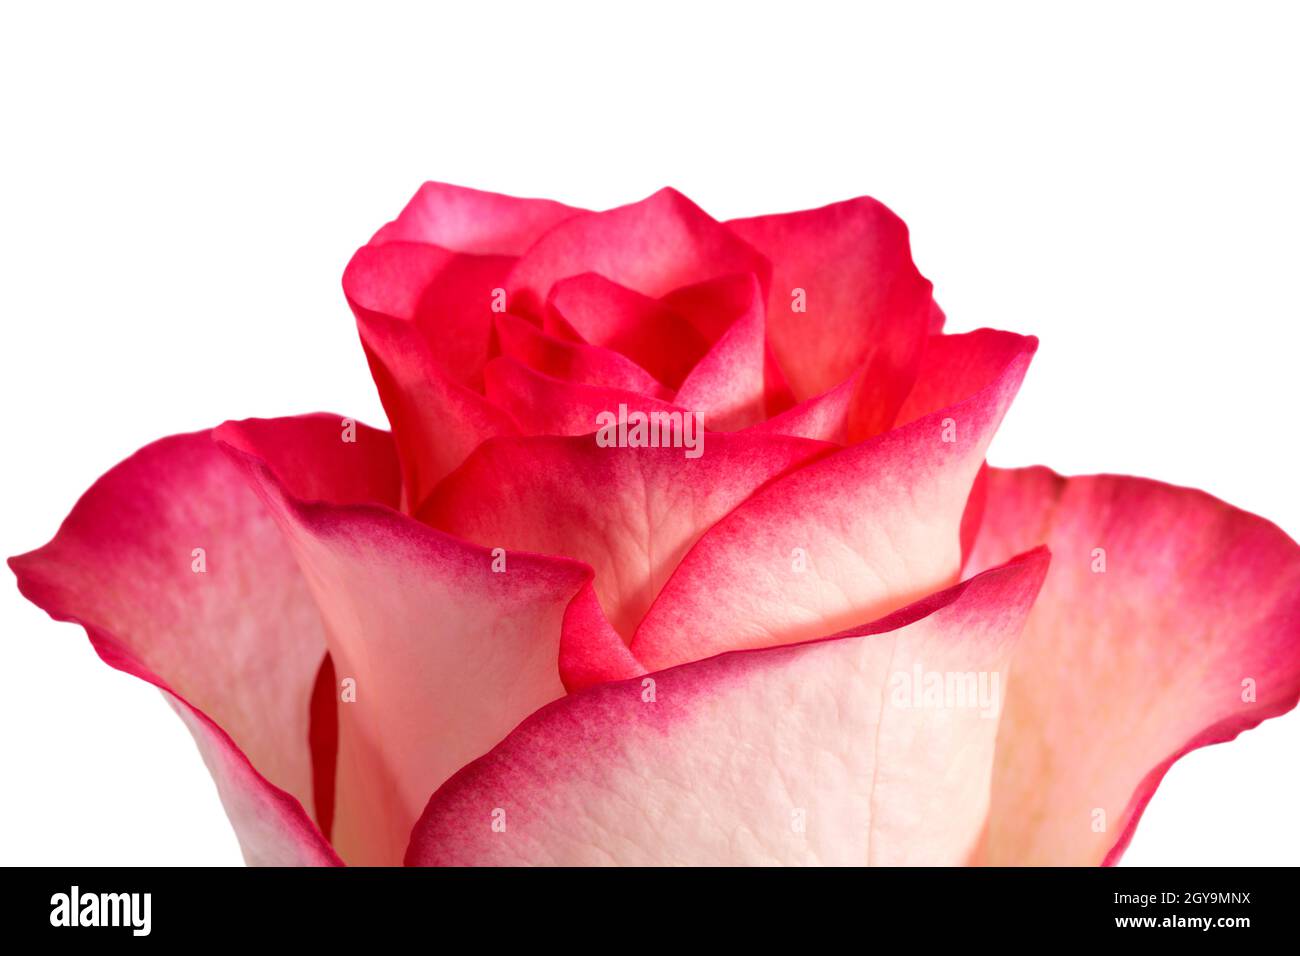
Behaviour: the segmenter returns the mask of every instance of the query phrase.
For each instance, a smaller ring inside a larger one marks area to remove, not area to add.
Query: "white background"
[[[674,184],[718,217],[809,207],[867,192],[886,202],[911,225],[915,255],[957,332],[986,325],[1039,335],[1042,348],[990,455],[996,465],[1047,463],[1064,472],[1124,471],[1201,487],[1300,534],[1296,487],[1298,183],[1296,18],[1283,7],[1258,4],[899,5],[893,12],[799,2],[773,7],[688,4],[493,7],[479,2],[440,9],[223,4],[204,15],[172,5],[7,5],[0,17],[0,234],[4,456],[0,553],[15,554],[45,543],[80,493],[103,471],[151,439],[240,417],[331,410],[384,424],[338,281],[349,254],[427,178],[605,208]],[[10,576],[0,591],[5,661],[0,700],[0,862],[57,864],[240,863],[238,848],[190,737],[152,689],[99,663],[79,629],[54,622],[20,598]],[[1179,762],[1152,801],[1126,863],[1300,863],[1300,713]]]

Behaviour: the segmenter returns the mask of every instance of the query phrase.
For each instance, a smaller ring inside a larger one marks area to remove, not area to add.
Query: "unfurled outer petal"
[[[875,370],[868,383],[874,405],[896,407],[909,390],[934,317],[930,283],[920,275],[912,261],[906,225],[885,207],[871,198],[860,198],[811,210],[728,221],[728,227],[772,262],[768,307],[768,334],[778,362],[799,401],[827,391],[867,364]]]
[[[1014,657],[1007,704],[999,734],[991,813],[981,861],[991,864],[1092,865],[1117,862],[1158,782],[1176,758],[1194,748],[1231,739],[1240,732],[1292,708],[1300,695],[1300,548],[1271,523],[1196,491],[1136,478],[1109,476],[1063,478],[1042,467],[1010,471],[990,469],[984,513],[970,564],[979,569],[1023,548],[1046,541],[1055,558]]]
[[[1019,346],[990,380],[963,400],[865,442],[839,450],[766,485],[710,529],[687,554],[661,592],[635,634],[630,650],[649,668],[658,669],[733,649],[789,643],[878,616],[956,582],[962,556],[960,527],[968,496],[988,445],[1020,383],[1036,344],[1034,339],[1017,337]]]
[[[255,482],[282,525],[318,605],[339,683],[337,783],[333,843],[347,863],[400,864],[412,825],[433,790],[454,771],[489,749],[526,715],[564,693],[558,672],[561,625],[567,604],[591,581],[590,568],[564,559],[502,552],[471,545],[381,506],[342,507],[302,500],[280,475],[278,457],[281,447],[336,442],[335,435],[291,421],[264,423],[255,434],[238,422],[223,426],[218,435]]]
[[[602,684],[556,702],[530,717],[491,753],[462,770],[432,797],[413,834],[408,864],[632,864],[958,864],[966,861],[979,836],[986,810],[1000,688],[1015,640],[1044,573],[1048,555],[1040,550],[878,622],[832,638],[791,646],[731,653],[631,680]],[[969,695],[926,699],[912,681],[961,677]]]
[[[171,693],[164,691],[165,697],[190,731],[205,763],[215,782],[222,804],[236,834],[246,863],[250,866],[340,866],[342,862],[315,824],[307,817],[299,801],[264,778],[230,737],[205,715]]]
[[[56,618],[84,625],[97,651],[108,663],[165,689],[189,727],[214,775],[247,861],[254,863],[332,863],[338,860],[309,816],[313,793],[308,721],[312,688],[326,648],[321,617],[292,553],[266,507],[207,432],[162,439],[113,468],[84,495],[48,546],[10,561],[24,595]],[[387,434],[362,432],[347,458],[304,458],[299,448],[285,450],[317,498],[363,499],[396,493],[395,461]],[[327,420],[338,442],[340,420]]]

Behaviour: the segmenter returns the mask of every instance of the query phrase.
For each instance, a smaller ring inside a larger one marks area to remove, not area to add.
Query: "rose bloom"
[[[342,280],[392,432],[335,414],[237,422],[152,443],[98,480],[45,547],[10,560],[23,593],[55,618],[81,624],[103,660],[159,687],[193,734],[250,864],[1111,864],[1119,858],[1162,776],[1177,757],[1291,709],[1300,694],[1300,552],[1277,527],[1202,493],[1136,478],[988,468],[984,455],[1036,349],[1035,338],[986,329],[952,336],[911,256],[905,224],[874,199],[720,223],[673,189],[604,213],[431,183],[352,257]]]

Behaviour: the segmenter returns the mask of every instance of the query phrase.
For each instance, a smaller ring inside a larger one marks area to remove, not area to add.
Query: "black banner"
[[[533,944],[585,939],[596,945],[671,938],[683,943],[712,938],[765,940],[773,934],[847,932],[865,948],[902,936],[925,946],[945,940],[984,946],[1001,941],[1110,940],[1176,946],[1198,938],[1220,946],[1294,938],[1296,930],[1296,872],[1288,869],[1226,869],[718,870],[408,870],[78,869],[8,870],[2,906],[6,930],[97,944],[111,938],[147,946],[149,941],[215,943],[251,940],[297,943],[404,940],[437,946],[470,934],[497,943],[509,938]]]

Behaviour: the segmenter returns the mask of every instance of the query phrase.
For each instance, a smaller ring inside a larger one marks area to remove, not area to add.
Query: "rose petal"
[[[544,326],[553,333],[572,330],[585,342],[616,351],[628,357],[669,388],[676,389],[697,361],[708,350],[710,341],[687,320],[660,300],[641,294],[594,273],[587,273],[559,281],[551,291],[546,307]]]
[[[394,221],[384,226],[371,240],[372,245],[395,241],[409,241],[436,245],[452,251],[488,255],[520,255],[546,231],[561,222],[586,211],[548,200],[524,199],[436,182],[426,182]]]
[[[630,410],[684,414],[686,410],[669,402],[624,389],[564,381],[541,373],[504,355],[490,361],[485,369],[485,390],[489,400],[509,415],[517,431],[531,435],[582,435],[594,433],[599,426],[598,415],[607,411],[616,414],[620,404],[626,404]]]
[[[338,714],[335,699],[339,685],[330,655],[326,652],[313,687],[310,708],[309,745],[311,749],[313,772],[313,791],[316,821],[326,840],[332,837],[337,770],[338,742]]]
[[[386,413],[393,428],[394,439],[401,464],[407,506],[419,502],[482,441],[491,436],[514,434],[515,428],[508,415],[472,389],[456,382],[445,374],[420,329],[409,320],[370,310],[350,296],[362,343]]]
[[[493,440],[479,447],[463,466],[446,479],[416,516],[430,525],[484,546],[562,555],[589,563],[595,571],[595,590],[615,629],[628,638],[687,549],[708,529],[765,482],[827,451],[823,443],[777,436],[708,434],[699,457],[688,457],[684,447],[600,447],[591,434],[573,437],[535,437]]]
[[[878,372],[868,382],[875,396],[871,402],[887,405],[901,401],[913,379],[932,321],[931,284],[920,275],[912,261],[906,225],[884,206],[866,197],[811,210],[728,221],[729,228],[773,262],[767,313],[768,333],[778,362],[798,400],[825,392],[863,366],[873,363]],[[806,311],[796,311],[800,289]]]
[[[915,382],[899,408],[892,424],[897,427],[958,402],[982,388],[997,377],[1025,348],[1026,337],[1009,332],[984,328],[967,333],[954,335],[937,335],[930,337],[925,354],[918,368]]]
[[[967,566],[973,551],[986,504],[989,467],[985,462],[977,474],[963,512],[960,533],[962,560],[963,569]]]
[[[970,674],[990,689],[1000,685],[1020,626],[1046,569],[1047,555],[1041,550],[851,634],[799,645],[727,654],[641,678],[594,687],[556,702],[530,717],[491,753],[462,770],[433,795],[413,833],[408,864],[652,865],[817,864],[956,864],[966,861],[983,824],[997,722],[988,710],[959,706],[915,707],[910,695],[899,696],[899,676],[915,673]]]
[[[856,410],[861,391],[860,387],[864,371],[860,371],[826,392],[805,400],[766,420],[753,425],[749,430],[755,432],[803,437],[839,444],[849,443],[851,420]]]
[[[993,380],[1024,346],[1024,336],[985,328],[964,335],[932,335],[907,395],[869,384],[890,376],[879,355],[872,355],[866,365],[826,392],[806,400],[772,418],[753,426],[758,431],[801,436],[845,444],[858,442],[961,400]]]
[[[937,335],[942,332],[946,321],[946,316],[942,309],[932,300],[930,309],[929,330],[932,335]]]
[[[505,277],[519,255],[550,227],[584,211],[543,200],[526,200],[438,183],[426,183],[397,218],[378,232],[371,243],[357,252],[344,274],[344,288],[356,317],[373,375],[397,439],[410,505],[423,499],[443,475],[460,463],[472,448],[489,435],[513,433],[506,417],[475,393],[482,391],[482,367],[491,355],[492,320],[504,310]]]
[[[268,419],[251,418],[225,423],[213,431],[214,440],[223,444],[235,444],[240,450],[273,463],[286,492],[302,500],[341,504],[371,504],[397,508],[401,492],[400,474],[391,435],[344,416],[321,413],[288,418]]]
[[[391,865],[400,862],[411,827],[431,791],[465,762],[485,752],[527,714],[563,693],[557,665],[562,617],[570,600],[591,580],[591,569],[568,560],[510,553],[494,572],[494,552],[450,537],[384,507],[337,506],[295,498],[277,473],[276,448],[327,439],[323,434],[294,434],[302,427],[295,419],[269,424],[284,431],[282,439],[251,441],[240,422],[223,426],[219,435],[271,505],[286,534],[319,607],[330,654],[340,682],[352,680],[355,700],[340,699],[334,845],[348,863]]]
[[[450,252],[437,246],[407,242],[391,242],[359,248],[346,268],[343,280],[344,289],[365,338],[370,318],[380,317],[412,324],[428,347],[436,368],[451,381],[474,388],[480,387],[482,367],[490,356],[493,319],[505,309],[504,280],[516,259],[502,256],[477,256]]]
[[[633,391],[663,400],[670,399],[673,393],[632,360],[616,351],[592,345],[570,341],[547,334],[528,321],[508,314],[497,316],[496,325],[498,340],[503,355],[524,364],[545,375],[574,383]]]
[[[1029,337],[993,379],[964,400],[865,442],[836,452],[769,484],[720,521],[689,551],[639,626],[630,648],[638,659],[654,670],[732,649],[788,643],[885,613],[955,581],[961,560],[960,525],[967,498],[988,444],[1018,388],[1037,342]]]
[[[722,338],[741,320],[744,327],[748,328],[748,321],[755,310],[755,283],[758,287],[757,311],[763,314],[763,338],[762,373],[765,392],[765,415],[777,415],[794,405],[794,398],[766,339],[765,295],[761,275],[730,275],[684,287],[666,294],[661,301],[688,321],[710,344],[710,348],[717,349]],[[747,366],[751,353],[745,351],[746,365],[738,369],[746,382],[751,381],[753,374]],[[729,430],[720,425],[719,430]]]
[[[602,212],[589,213],[568,219],[549,231],[521,258],[508,281],[511,311],[538,317],[550,291],[561,279],[594,272],[613,282],[655,299],[679,287],[730,274],[756,273],[765,287],[771,268],[760,255],[675,189],[663,189],[642,201]]]
[[[237,835],[246,864],[252,866],[342,866],[342,861],[305,813],[301,803],[288,793],[272,785],[260,774],[230,737],[205,715],[180,698],[165,691],[164,696],[191,732],[206,766],[213,777],[224,809]]]
[[[593,586],[589,583],[570,604],[564,618],[560,649],[559,666],[561,679],[567,691],[572,693],[595,684],[626,679],[644,674],[647,669],[634,657],[621,636],[615,631],[602,609]]]
[[[338,862],[308,814],[313,806],[313,771],[308,743],[309,700],[326,645],[317,606],[276,523],[241,474],[206,432],[163,438],[110,470],[83,496],[49,545],[10,561],[23,594],[55,618],[83,624],[96,650],[108,663],[164,689],[174,699],[212,771],[247,861],[261,863]],[[370,497],[366,474],[396,476],[388,436],[363,429],[349,458],[306,461],[296,449],[291,455],[297,475],[319,497]]]
[[[985,511],[970,563],[981,568],[1026,545],[1048,542],[1055,558],[1018,648],[999,738],[992,805],[983,862],[994,864],[1093,865],[1118,861],[1144,808],[1171,763],[1190,749],[1223,741],[1295,706],[1300,692],[1300,548],[1273,524],[1196,491],[1136,478],[1109,476],[1063,478],[1042,467],[1017,470],[990,469]]]
[[[724,282],[727,296],[743,296],[738,300],[743,303],[736,317],[716,339],[705,355],[691,369],[674,398],[674,403],[701,413],[711,430],[732,431],[761,421],[765,416],[770,398],[765,365],[766,353],[764,293],[756,277],[751,275]],[[714,316],[727,315],[731,310],[716,309],[709,312]]]

